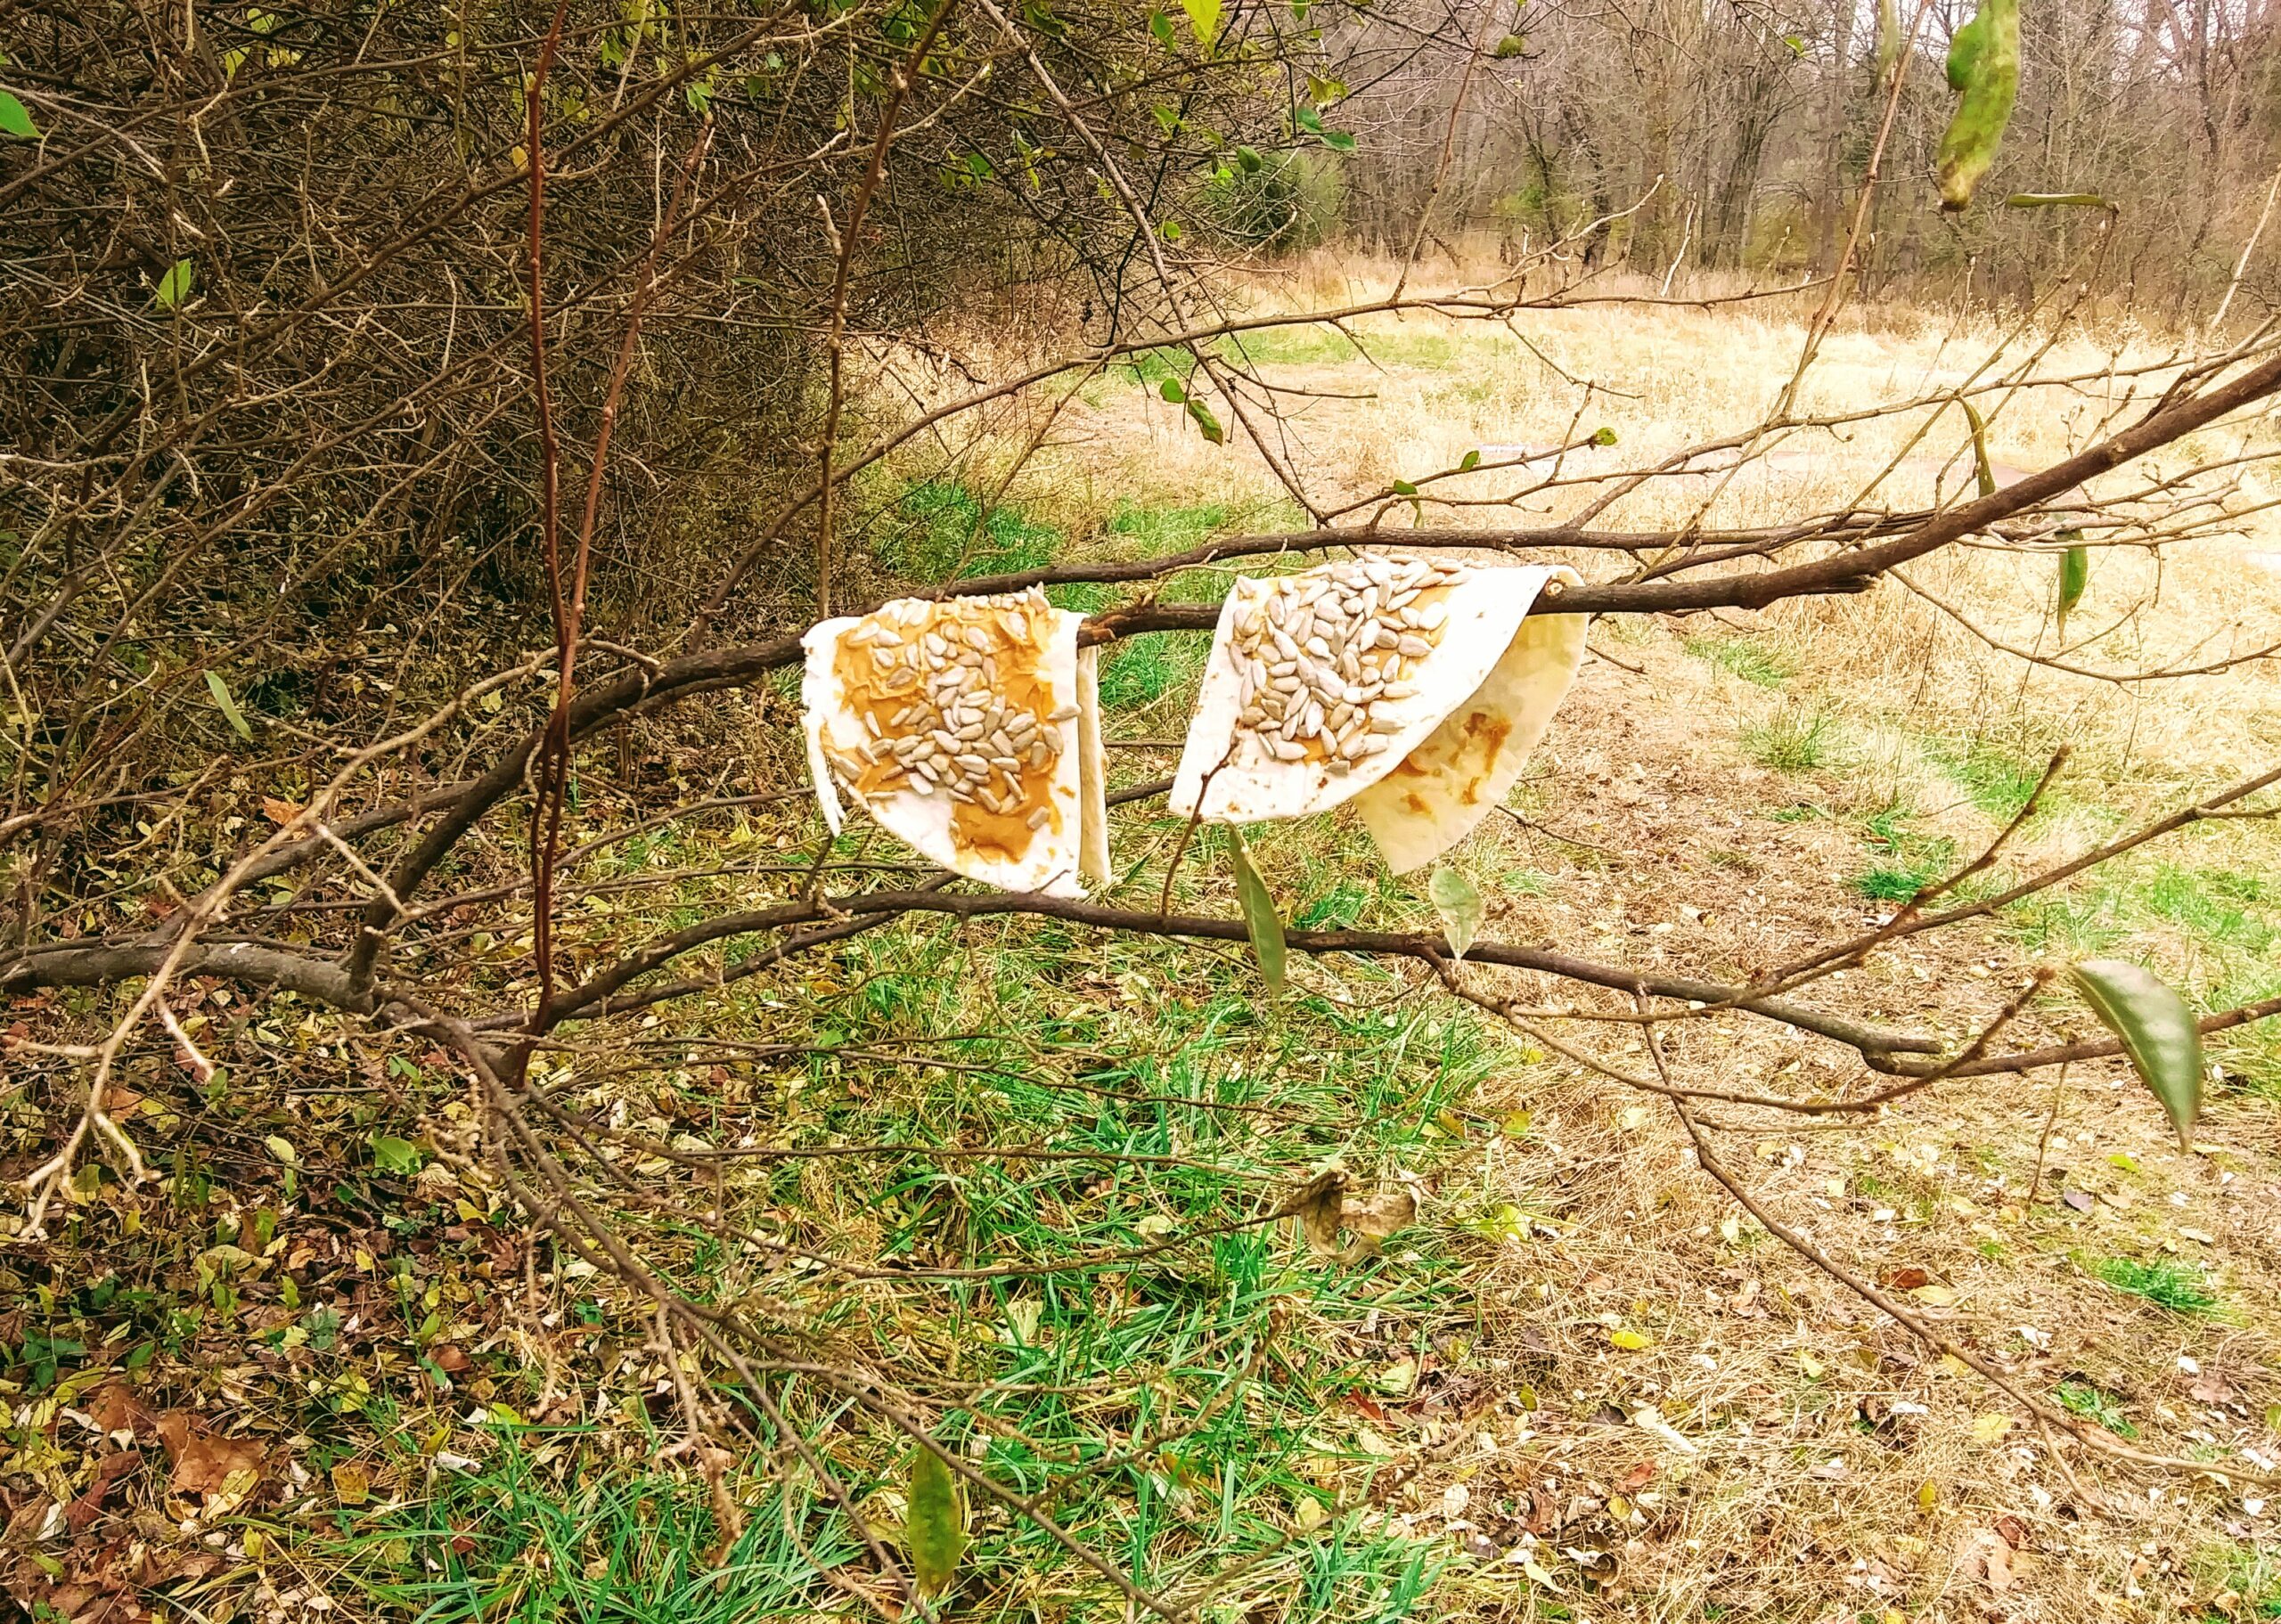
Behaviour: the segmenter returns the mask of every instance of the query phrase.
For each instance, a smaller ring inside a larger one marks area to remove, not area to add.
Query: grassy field
[[[987,919],[874,933],[645,1028],[666,1081],[566,1054],[550,1080],[568,1101],[716,1163],[714,1179],[656,1155],[620,1170],[659,1198],[625,1215],[660,1268],[697,1297],[760,1315],[1041,1505],[1100,1562],[1089,1566],[1036,1522],[980,1506],[951,1612],[993,1620],[1134,1618],[1120,1579],[1227,1624],[1453,1617],[1579,1620],[2232,1620],[2281,1616],[2280,1504],[2211,1477],[2139,1473],[2064,1442],[1781,1246],[1702,1174],[1670,1114],[1399,970],[1347,958],[1300,962],[1274,1001],[1243,954]],[[762,1454],[728,1463],[722,1493],[673,1459],[674,1375],[593,1269],[527,1249],[511,1210],[382,1143],[350,1044],[311,1017],[306,1092],[268,1116],[210,1107],[237,1154],[201,1186],[195,1245],[86,1234],[88,1247],[147,1245],[145,1302],[66,1296],[14,1351],[16,1480],[74,1470],[52,1424],[147,1364],[176,1404],[259,1433],[298,1476],[282,1503],[172,1507],[142,1535],[176,1563],[177,1616],[741,1621],[863,1608],[870,1559],[808,1465]],[[2281,742],[2281,686],[2269,665],[2122,686],[2023,665],[1901,584],[1756,615],[1609,623],[1518,792],[1450,858],[1489,899],[1483,934],[1642,966],[1741,976],[1859,929],[1988,843],[2064,744],[2071,763],[1992,877],[2030,872],[2271,761]],[[2147,1449],[2272,1470],[2281,1453],[2281,1035],[2253,1027],[2212,1044],[2220,1075],[2191,1154],[2119,1063],[1928,1090],[1858,1124],[1723,1113],[1722,1149],[1784,1217],[2062,1408]],[[1456,465],[1468,450],[1614,429],[1613,468],[1734,428],[1779,388],[1800,339],[1795,314],[1598,308],[1530,317],[1510,333],[1412,317],[1247,341],[1291,414],[1290,461],[1355,498]],[[1295,517],[1256,455],[1206,445],[1140,364],[883,472],[864,492],[884,572],[933,575],[1171,551]],[[1814,991],[1842,1011],[1952,1036],[1974,1031],[2034,967],[2097,951],[2147,961],[2210,1008],[2281,992],[2281,829],[2236,820],[2196,827],[1958,932],[1917,938]],[[2256,516],[2163,557],[2102,551],[2070,645],[2099,669],[2202,662],[2273,632],[2281,582],[2251,558],[2276,544]],[[595,908],[568,951],[768,892],[815,828],[798,801],[617,844],[595,861],[699,875],[673,899]],[[1430,928],[1426,902],[1341,819],[1255,831],[1252,849],[1285,914],[1302,926]],[[1993,318],[1918,310],[1840,326],[1805,392],[1817,411],[1909,394],[1978,365]],[[1202,657],[1200,641],[1157,635],[1117,648],[1103,670],[1117,785],[1167,774]],[[1859,1081],[1850,1050],[1740,1018],[1676,1030],[1669,1059],[1688,1078],[1833,1092]],[[1761,523],[1858,492],[1908,437],[1883,422],[1799,445],[1811,461],[1720,494],[1715,523]],[[1329,1261],[1263,1213],[1334,1163],[1367,1187],[1414,1193],[1419,1215],[1371,1254]],[[782,1390],[856,1501],[891,1531],[903,1513],[903,1438],[824,1383]],[[2014,644],[2054,648],[2048,561],[1966,551],[1914,578]],[[2082,442],[2107,397],[2089,385],[2014,394],[1991,419],[1996,455],[2031,468]],[[1154,904],[1181,827],[1148,802],[1114,818],[1119,898]],[[1170,900],[1233,912],[1222,837],[1192,842]],[[1371,267],[1323,263],[1242,290],[1259,303],[1324,303]],[[2041,367],[2089,375],[2154,341],[2123,331],[2062,339]],[[1628,496],[1604,523],[1672,523],[1705,499],[1700,481]],[[1453,522],[1529,523],[1595,495],[1580,484]],[[2059,997],[2037,1001],[2009,1037],[2085,1034],[2089,1018]],[[371,1207],[354,1227],[317,1219],[324,1184]],[[406,1062],[390,1086],[440,1099],[449,1076]],[[858,828],[839,848],[850,865],[903,861]],[[1562,1039],[1619,1058],[1619,1035],[1573,1022]],[[685,1214],[708,1204],[753,1238],[740,1246]],[[1600,1007],[1515,975],[1524,1002]],[[1226,577],[1196,571],[1165,594],[1209,600]],[[1490,475],[1432,487],[1492,504]],[[1958,451],[1953,414],[1923,448]]]

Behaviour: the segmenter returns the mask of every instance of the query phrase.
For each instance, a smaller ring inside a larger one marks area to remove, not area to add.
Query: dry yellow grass
[[[1701,1172],[1666,1110],[1518,1041],[1484,1107],[1523,1112],[1437,1191],[1440,1216],[1522,1215],[1481,1257],[1481,1342],[1419,1382],[1483,1371],[1497,1401],[1404,1444],[1389,1517],[1461,1553],[1437,1599],[1510,1618],[2218,1619],[2281,1607],[2274,1503],[2217,1478],[2141,1473],[2057,1439],[1743,1219]],[[1988,840],[2056,746],[2076,753],[2059,796],[2010,853],[2019,873],[2272,762],[2281,740],[2281,665],[2256,660],[2212,675],[2118,685],[2031,665],[1991,647],[1926,598],[1892,582],[1868,594],[1677,621],[1610,624],[1516,806],[1535,827],[1494,819],[1456,857],[1491,895],[1495,933],[1627,962],[1745,974],[1858,929],[1891,905],[1862,892],[1878,854],[1950,862]],[[2281,1468],[2281,1125],[2272,1097],[2222,1090],[2189,1155],[2120,1065],[1928,1092],[1864,1125],[1724,1111],[1723,1151],[1784,1217],[2049,1399],[2056,1393],[2136,1430],[2141,1447]],[[1261,378],[1284,392],[1279,453],[1317,494],[1349,501],[1454,466],[1475,448],[1553,444],[1612,427],[1615,447],[1574,453],[1564,472],[1627,470],[1750,426],[1790,376],[1808,312],[1795,299],[1715,310],[1604,306],[1524,315],[1510,331],[1413,314],[1352,323],[1368,355],[1319,330],[1279,330],[1250,346]],[[2276,980],[2256,962],[2281,869],[2270,825],[2199,832],[2123,875],[2071,885],[2048,917],[1917,940],[1816,990],[1834,1006],[1924,1031],[1968,1033],[2040,962],[2065,957],[2088,933],[2212,996]],[[2160,387],[2163,340],[2117,322],[2010,333],[1988,312],[1874,309],[1840,322],[1799,395],[1801,410],[1835,415],[1956,388],[1988,363],[2081,381],[1982,398],[1996,459],[2032,469],[2069,453]],[[1056,406],[1010,409],[983,432],[1001,474],[1038,437],[1009,494],[1094,550],[1132,545],[1103,529],[1119,506],[1218,507],[1248,528],[1292,523],[1296,512],[1255,449],[1213,447],[1152,390],[1111,377]],[[2115,672],[2205,665],[2281,639],[2268,468],[2205,480],[2237,518],[2162,553],[2103,549],[2067,633],[2072,661]],[[1877,476],[1904,454],[1949,462],[1948,491],[1970,477],[1963,417],[1924,409],[1787,440],[1778,469],[1734,481],[1660,480],[1607,512],[1608,526],[1772,524],[1857,500],[1907,507],[1935,495],[1928,467]],[[2055,559],[1958,549],[1911,575],[1999,641],[2052,652]],[[1762,1023],[1681,1029],[1671,1062],[1688,1080],[1808,1090],[1859,1081],[1850,1055]],[[1320,309],[1384,291],[1394,267],[1322,256],[1234,290],[1252,308]],[[2180,1314],[2100,1280],[2113,1258],[2169,1263],[2212,1283],[2221,1311]],[[1605,486],[1574,483],[1517,503],[1426,510],[1435,522],[1520,526],[1574,513]],[[2204,434],[2159,472],[2273,445],[2264,420]],[[2054,1000],[2014,1029],[2023,1042],[2089,1025]],[[1493,504],[1515,479],[1483,471],[1430,489]],[[1607,1027],[1567,1033],[1626,1067],[1643,1064]],[[1517,989],[1560,1004],[1574,989]]]

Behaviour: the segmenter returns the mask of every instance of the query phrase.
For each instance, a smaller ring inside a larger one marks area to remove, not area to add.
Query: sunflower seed
[[[1033,811],[1026,820],[1027,828],[1034,831],[1041,829],[1051,818],[1051,807],[1040,806]]]

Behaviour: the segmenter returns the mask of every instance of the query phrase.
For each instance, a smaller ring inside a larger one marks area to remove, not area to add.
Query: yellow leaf
[[[1561,1587],[1553,1582],[1552,1575],[1545,1571],[1533,1556],[1523,1556],[1521,1560],[1521,1571],[1549,1590],[1557,1590]]]
[[[1294,1508],[1293,1520],[1295,1527],[1302,1533],[1311,1532],[1319,1528],[1328,1520],[1328,1512],[1319,1498],[1311,1495],[1302,1497]]]
[[[1944,1353],[1940,1362],[1941,1367],[1949,1374],[1954,1375],[1970,1375],[1970,1366],[1952,1353]]]
[[[1739,1219],[1730,1216],[1721,1220],[1719,1228],[1721,1238],[1730,1245],[1738,1243],[1741,1230]]]
[[[1392,1394],[1407,1395],[1415,1385],[1418,1374],[1418,1363],[1414,1358],[1405,1358],[1391,1363],[1378,1373],[1375,1381],[1380,1390]]]
[[[1647,1106],[1635,1105],[1626,1108],[1620,1115],[1619,1125],[1622,1130],[1627,1132],[1635,1131],[1646,1123],[1649,1114]]]
[[[2007,1415],[1991,1412],[1983,1414],[1975,1417],[1973,1424],[1973,1435],[1975,1441],[1983,1445],[1995,1443],[2007,1435],[2014,1425],[2013,1418]]]
[[[1525,1109],[1509,1111],[1504,1117],[1500,1124],[1500,1131],[1508,1138],[1517,1139],[1525,1137],[1530,1130],[1533,1122],[1532,1114]]]
[[[343,1462],[332,1467],[331,1476],[336,1495],[342,1505],[354,1506],[364,1504],[370,1497],[371,1481],[368,1468],[356,1462]]]
[[[1811,1353],[1803,1350],[1799,1350],[1796,1354],[1796,1363],[1803,1373],[1809,1380],[1819,1380],[1826,1373],[1826,1366]]]
[[[1920,1486],[1915,1498],[1921,1511],[1930,1514],[1938,1505],[1939,1492],[1936,1484],[1928,1478]]]
[[[1629,1329],[1619,1329],[1610,1333],[1608,1339],[1611,1344],[1622,1350],[1636,1351],[1645,1350],[1651,1346],[1651,1339],[1642,1333]]]
[[[1909,1294],[1918,1301],[1930,1306],[1945,1307],[1953,1305],[1958,1299],[1959,1293],[1947,1286],[1936,1284],[1928,1284],[1913,1288]]]

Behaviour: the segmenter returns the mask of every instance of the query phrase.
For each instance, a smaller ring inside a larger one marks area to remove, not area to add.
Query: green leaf
[[[1346,153],[1355,151],[1357,144],[1356,137],[1349,132],[1326,130],[1320,136],[1325,145],[1338,152]]]
[[[1475,937],[1484,913],[1484,902],[1475,885],[1461,873],[1451,868],[1437,868],[1431,877],[1428,888],[1429,898],[1443,926],[1446,940],[1454,956],[1461,960]]]
[[[1464,454],[1459,466],[1459,472],[1468,472],[1478,467],[1481,461],[1481,453],[1478,448],[1470,450]]]
[[[1287,952],[1283,925],[1271,897],[1254,866],[1241,835],[1230,828],[1239,900],[1255,959],[1271,995],[1279,995],[1284,984]]]
[[[1168,15],[1159,11],[1149,17],[1149,25],[1150,31],[1167,52],[1176,51],[1174,30]]]
[[[2094,208],[2113,209],[2119,207],[2099,194],[2081,192],[2074,193],[2038,193],[2020,192],[2009,195],[2004,200],[2004,207],[2014,208],[2040,208],[2070,207]]]
[[[1493,50],[1492,54],[1495,60],[1507,60],[1523,55],[1528,47],[1525,35],[1516,33],[1507,35],[1500,39]]]
[[[253,735],[225,681],[217,672],[208,670],[205,674],[206,681],[215,703],[234,731],[242,739],[250,742]]]
[[[1222,16],[1222,0],[1180,0],[1197,40],[1207,54],[1211,52],[1220,32]]]
[[[1161,233],[1167,241],[1178,241],[1182,234],[1182,229],[1177,221],[1169,220],[1163,222],[1160,228]]]
[[[282,1136],[274,1134],[266,1137],[264,1142],[266,1147],[279,1163],[288,1167],[298,1165],[298,1155],[295,1147],[290,1140]]]
[[[1880,94],[1887,90],[1901,54],[1901,39],[1898,18],[1896,0],[1878,0],[1877,20],[1874,62],[1874,86]]]
[[[941,1595],[952,1581],[968,1541],[966,1501],[961,1486],[939,1456],[923,1442],[913,1448],[908,1464],[907,1506],[903,1543],[912,1564],[913,1580],[921,1595],[930,1598]]]
[[[1324,127],[1319,112],[1312,106],[1302,105],[1294,110],[1294,122],[1296,128],[1304,132],[1321,135]]]
[[[421,1161],[419,1150],[413,1144],[402,1138],[375,1134],[368,1140],[375,1166],[382,1171],[400,1175],[413,1175],[420,1171]]]
[[[176,308],[190,294],[195,283],[195,271],[192,260],[181,259],[159,281],[155,290],[155,299],[160,306],[169,309]]]
[[[1183,403],[1187,395],[1180,380],[1166,377],[1159,385],[1159,393],[1162,398],[1168,403],[1176,404]]]
[[[1255,148],[1247,144],[1238,146],[1235,151],[1238,167],[1247,175],[1259,173],[1263,167],[1263,159]]]
[[[1959,98],[1938,151],[1938,170],[1942,208],[1953,212],[1968,207],[1977,185],[1994,161],[2016,99],[2020,66],[2018,0],[1983,0],[1973,20],[1956,32],[1947,63],[1947,78]]]
[[[1961,402],[1971,432],[1974,456],[1977,493],[1983,498],[1994,494],[1998,487],[1987,447],[1984,420],[1970,402]]]
[[[2135,1069],[2165,1109],[2177,1130],[2181,1151],[2190,1147],[2191,1131],[2199,1112],[2203,1067],[2202,1036],[2191,1008],[2179,994],[2141,967],[2121,960],[2086,960],[2073,967],[2069,976],[2099,1020],[2120,1038]]]
[[[1224,430],[1216,417],[1201,400],[1191,395],[1185,403],[1187,412],[1208,442],[1214,445],[1224,444]]]
[[[40,132],[24,104],[13,94],[0,90],[0,131],[16,138],[35,140],[39,138]]]
[[[2081,599],[2087,588],[2090,557],[2087,547],[2070,546],[2062,556],[2059,576],[2056,616],[2058,626],[2063,634],[2067,617]]]
[[[1394,494],[1403,496],[1415,496],[1418,493],[1418,487],[1414,483],[1403,479],[1396,478],[1391,482],[1391,488]]]
[[[1599,447],[1614,446],[1617,442],[1617,435],[1612,427],[1603,426],[1597,430],[1591,437],[1590,444]]]

